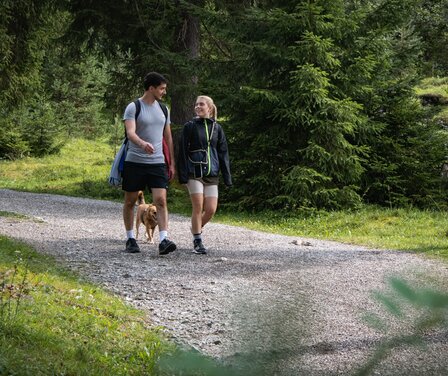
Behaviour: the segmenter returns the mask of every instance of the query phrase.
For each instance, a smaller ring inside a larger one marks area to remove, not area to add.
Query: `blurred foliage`
[[[356,373],[357,376],[366,376],[372,374],[380,366],[382,362],[395,351],[403,347],[416,346],[424,347],[427,341],[426,335],[448,330],[448,294],[433,288],[425,288],[413,287],[403,279],[394,277],[389,282],[391,289],[390,293],[376,292],[374,295],[377,301],[381,303],[388,316],[383,316],[373,313],[366,314],[365,319],[370,326],[383,333],[384,337],[372,356]],[[401,326],[398,331],[388,332],[392,320],[397,321]],[[437,369],[440,365],[431,365]],[[442,359],[442,368],[444,363],[446,359]],[[444,369],[439,369],[441,373]]]
[[[448,328],[448,295],[433,288],[416,288],[403,279],[394,277],[390,279],[389,285],[391,289],[390,293],[375,292],[374,296],[387,313],[381,314],[366,313],[364,319],[371,327],[381,332],[384,337],[377,346],[372,357],[357,369],[347,373],[359,376],[366,376],[383,372],[379,368],[384,360],[396,350],[404,348],[411,352],[410,347],[430,345],[427,338],[427,334],[442,333]],[[171,375],[212,376],[237,375],[285,375],[285,363],[280,362],[285,351],[277,347],[272,353],[260,353],[254,350],[225,364],[205,356],[193,350],[179,349],[171,353],[167,353],[162,356],[158,365],[161,371]],[[391,317],[398,322],[399,328],[398,333],[389,331]],[[436,370],[442,374],[446,359],[441,359],[441,364],[431,365],[431,369]],[[428,366],[418,361],[413,365],[418,373]],[[388,372],[397,372],[401,365],[388,365]],[[277,312],[277,322],[290,315],[283,312]],[[281,343],[282,338],[277,337],[280,333],[270,333],[270,338]],[[300,350],[297,344],[295,356],[299,355]],[[274,365],[279,362],[278,368]]]

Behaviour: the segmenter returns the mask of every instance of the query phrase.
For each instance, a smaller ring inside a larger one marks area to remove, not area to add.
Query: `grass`
[[[26,158],[14,161],[0,161],[0,187],[35,192],[45,192],[59,194],[113,199],[119,197],[120,192],[109,187],[105,184],[114,154],[113,148],[104,142],[96,142],[77,139],[70,141],[64,146],[59,154],[51,155],[41,158]]]
[[[128,306],[119,299],[88,283],[60,267],[50,258],[37,253],[24,244],[0,236],[0,298],[0,374],[41,375],[55,374],[62,375],[95,375],[99,374],[112,375],[128,375],[157,374],[157,362],[161,354],[171,351],[172,347],[156,329],[149,329],[149,322],[142,312]]]
[[[214,220],[257,230],[296,236],[333,240],[379,248],[420,252],[448,259],[448,213],[413,209],[391,209],[367,206],[356,211],[326,212],[322,211],[309,214],[266,212],[253,214],[219,210]],[[31,158],[15,161],[0,161],[0,187],[33,192],[43,192],[121,201],[123,196],[121,190],[109,187],[107,183],[107,178],[114,154],[114,148],[105,142],[74,139],[69,141],[58,154],[39,159]],[[188,196],[184,188],[175,182],[171,185],[168,195],[169,211],[189,215],[190,207]]]
[[[431,77],[423,79],[420,83],[415,89],[416,94],[419,96],[424,96],[437,97],[441,103],[437,105],[426,106],[427,110],[431,115],[432,119],[437,123],[446,128],[448,121],[448,77]]]
[[[415,89],[417,95],[428,94],[434,94],[439,95],[447,99],[448,99],[448,77],[430,77],[422,80],[419,84]]]
[[[13,213],[5,211],[1,211],[0,209],[0,216],[5,217],[21,220],[19,219],[27,219],[29,218],[25,215],[24,215],[17,213]]]
[[[287,235],[332,240],[353,244],[363,245],[377,248],[419,252],[448,259],[448,213],[444,212],[426,211],[411,209],[389,209],[367,206],[356,211],[327,212],[321,211],[306,216],[290,214],[260,213],[253,215],[233,213],[229,214],[223,213],[218,214],[217,220],[234,225],[247,227],[255,230],[272,232]]]
[[[438,77],[429,77],[431,78],[426,78],[421,81],[418,86],[415,87],[415,92],[418,96],[427,95],[436,96],[440,98],[445,101],[448,101],[448,78],[446,77],[436,78]]]
[[[68,141],[59,154],[50,155],[42,158],[26,158],[14,161],[0,161],[0,187],[10,189],[33,192],[59,194],[64,195],[121,201],[124,197],[121,189],[108,186],[107,180],[113,159],[118,148],[111,146],[106,141],[92,141],[81,139],[73,139]],[[188,201],[184,188],[173,183],[168,198],[169,208],[173,211],[184,211]]]
[[[434,115],[434,121],[438,122],[440,124],[448,124],[448,107],[446,106],[443,107],[443,108]]]

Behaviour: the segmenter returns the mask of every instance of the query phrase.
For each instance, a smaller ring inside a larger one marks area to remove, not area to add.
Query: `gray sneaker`
[[[135,239],[133,238],[129,238],[126,243],[126,247],[125,252],[130,253],[139,253],[140,251],[140,249]]]
[[[170,241],[169,239],[165,238],[159,245],[159,255],[165,255],[176,250],[177,248],[174,242]]]
[[[192,252],[196,254],[200,254],[204,255],[207,254],[207,251],[203,244],[201,239],[195,239],[193,243],[194,243],[194,247]]]

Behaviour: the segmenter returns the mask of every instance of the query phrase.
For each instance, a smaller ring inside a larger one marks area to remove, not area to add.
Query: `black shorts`
[[[164,164],[146,164],[130,162],[124,162],[123,175],[122,190],[129,192],[136,192],[140,190],[145,190],[146,186],[148,189],[155,188],[161,188],[168,189],[168,184],[169,180],[166,165]]]

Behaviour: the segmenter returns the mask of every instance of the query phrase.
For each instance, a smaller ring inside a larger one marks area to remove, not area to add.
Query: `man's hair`
[[[168,83],[164,76],[156,72],[149,72],[145,77],[143,82],[145,91],[149,89],[150,86],[156,87],[164,83]]]

